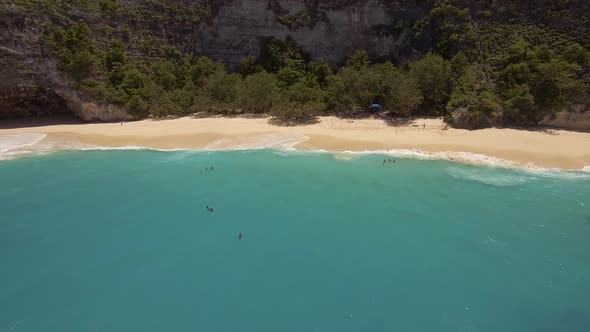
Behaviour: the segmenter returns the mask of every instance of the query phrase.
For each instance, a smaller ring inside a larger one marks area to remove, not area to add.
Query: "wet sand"
[[[519,165],[578,170],[590,165],[590,133],[575,132],[562,130],[542,131],[493,128],[473,131],[457,129],[444,130],[445,124],[439,119],[418,119],[407,125],[391,126],[378,119],[349,120],[323,116],[317,124],[288,127],[276,126],[269,123],[267,118],[187,118],[166,120],[148,120],[124,123],[100,123],[82,124],[78,123],[22,125],[11,128],[0,126],[0,134],[39,133],[48,135],[44,143],[56,142],[56,146],[83,147],[145,147],[159,149],[209,149],[214,150],[264,148],[337,151],[418,150],[452,158],[461,158],[461,153],[479,154],[511,161]]]

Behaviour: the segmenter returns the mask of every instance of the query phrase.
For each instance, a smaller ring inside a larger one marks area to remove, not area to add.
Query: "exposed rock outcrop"
[[[340,63],[357,48],[367,49],[374,57],[398,57],[401,50],[406,50],[404,43],[408,40],[409,29],[394,31],[388,28],[395,17],[403,15],[417,16],[424,10],[418,5],[419,1],[406,1],[394,2],[378,0],[352,1],[319,0],[313,1],[288,0],[232,0],[224,2],[210,18],[201,23],[198,36],[197,49],[200,53],[225,60],[230,66],[235,68],[242,57],[249,55],[259,56],[261,39],[271,37],[282,39],[291,36],[296,44],[313,58],[324,58],[333,63]],[[284,24],[285,18],[298,19],[304,17],[296,27]]]
[[[33,117],[45,115],[73,114],[87,121],[115,121],[133,119],[127,112],[113,105],[96,105],[92,101],[84,100],[72,87],[71,81],[65,77],[58,69],[58,62],[44,37],[44,29],[50,22],[48,17],[0,17],[0,118]]]
[[[542,125],[561,128],[577,130],[590,130],[590,111],[577,110],[572,112],[565,111],[563,112],[559,112],[552,116],[549,116],[539,123]]]

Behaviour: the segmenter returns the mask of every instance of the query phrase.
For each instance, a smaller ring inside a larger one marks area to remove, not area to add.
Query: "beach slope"
[[[85,148],[104,147],[108,148],[141,147],[160,149],[201,149],[220,150],[264,148],[337,151],[343,152],[415,150],[433,154],[437,157],[452,159],[477,159],[473,154],[488,156],[513,162],[518,165],[579,170],[590,165],[590,133],[555,130],[525,130],[493,128],[473,131],[449,128],[445,131],[445,124],[439,119],[418,119],[409,124],[392,126],[379,119],[348,120],[331,117],[321,117],[317,123],[303,126],[286,127],[269,124],[269,118],[186,118],[165,120],[148,120],[124,123],[101,123],[29,126],[17,128],[0,129],[0,135],[28,134],[33,133],[46,135],[45,144]]]

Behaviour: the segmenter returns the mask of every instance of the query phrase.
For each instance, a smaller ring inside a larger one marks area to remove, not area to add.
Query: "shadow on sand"
[[[269,118],[268,123],[272,125],[288,127],[299,126],[303,126],[316,124],[320,122],[320,121],[319,117],[309,117],[297,119],[287,119],[274,117],[270,119]]]
[[[41,127],[45,126],[60,125],[74,125],[88,123],[84,121],[73,115],[52,115],[48,116],[44,116],[28,118],[7,119],[3,119],[0,122],[0,129],[7,129],[28,128]]]

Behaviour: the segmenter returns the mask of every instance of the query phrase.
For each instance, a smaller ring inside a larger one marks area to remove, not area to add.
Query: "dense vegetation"
[[[407,58],[373,59],[363,50],[356,50],[339,70],[322,59],[310,59],[288,38],[284,40],[266,39],[259,58],[247,57],[242,59],[238,72],[230,72],[222,62],[177,49],[140,28],[148,22],[184,27],[196,24],[206,13],[202,6],[151,0],[136,4],[119,3],[113,0],[88,1],[11,0],[19,11],[43,13],[52,17],[53,24],[45,31],[45,40],[59,59],[60,69],[70,77],[79,91],[90,99],[121,105],[138,117],[147,116],[184,115],[199,112],[222,114],[265,113],[290,121],[305,121],[317,115],[362,116],[374,114],[385,117],[405,117],[413,115],[440,115],[453,125],[475,128],[504,124],[517,125],[534,125],[547,115],[577,105],[587,105],[590,86],[590,55],[587,29],[567,31],[538,22],[518,21],[492,4],[476,12],[461,1],[441,0],[433,1],[429,13],[417,20],[393,21],[388,31],[411,30],[412,40],[407,46],[423,50],[423,57],[409,62]],[[576,26],[588,24],[588,12],[574,18],[569,11],[559,11],[559,4],[548,1],[542,12],[555,20],[555,16]],[[292,30],[309,23],[309,13],[304,11],[292,16],[279,16],[278,21]],[[113,24],[97,25],[92,22],[105,20]],[[375,103],[383,106],[378,110],[368,110]]]

